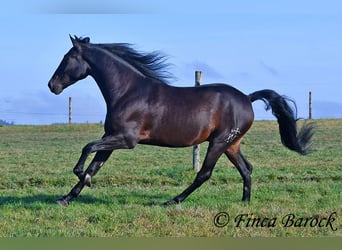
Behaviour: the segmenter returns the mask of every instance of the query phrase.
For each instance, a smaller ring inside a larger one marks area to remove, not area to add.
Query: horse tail
[[[262,91],[257,91],[248,95],[251,102],[258,100],[262,100],[266,105],[266,110],[271,109],[273,114],[277,119],[279,126],[279,130],[282,144],[286,147],[300,154],[305,155],[311,152],[311,141],[314,131],[314,126],[312,122],[305,122],[300,130],[297,133],[297,123],[296,105],[294,101],[286,97],[281,96],[272,90],[260,90]],[[295,107],[295,112],[290,106],[288,102],[292,102]]]

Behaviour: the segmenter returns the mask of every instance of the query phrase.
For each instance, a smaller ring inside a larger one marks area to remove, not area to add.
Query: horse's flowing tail
[[[313,134],[313,129],[314,127],[312,122],[305,122],[301,129],[297,133],[297,123],[296,112],[289,106],[288,101],[294,102],[287,97],[281,96],[272,90],[261,90],[250,94],[249,97],[252,103],[257,100],[261,100],[265,102],[266,106],[266,110],[272,109],[272,113],[277,119],[279,126],[279,130],[282,144],[288,148],[300,154],[305,155],[311,152],[311,141]]]

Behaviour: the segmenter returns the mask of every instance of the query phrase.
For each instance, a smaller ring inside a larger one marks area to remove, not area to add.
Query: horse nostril
[[[61,93],[63,90],[63,89],[62,85],[54,83],[51,79],[48,84],[48,86],[51,92],[57,95]]]

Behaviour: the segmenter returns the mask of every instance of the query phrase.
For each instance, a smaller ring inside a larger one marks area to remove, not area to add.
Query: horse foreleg
[[[84,187],[86,185],[90,187],[91,185],[91,177],[94,176],[107,160],[111,154],[113,150],[109,150],[111,151],[98,151],[95,156],[88,168],[87,167],[86,173],[83,178],[79,180],[79,181],[66,196],[60,197],[62,198],[57,199],[57,203],[61,205],[65,206],[69,205],[70,201],[78,196]]]
[[[171,200],[164,203],[165,204],[162,205],[167,206],[180,203],[184,200],[193,192],[212,176],[212,172],[213,170],[217,161],[222,154],[223,152],[220,147],[219,145],[215,146],[209,145],[207,153],[201,169],[197,174],[195,179],[193,183],[180,194]]]
[[[68,206],[69,205],[71,200],[77,197],[84,187],[85,185],[84,180],[80,180],[72,189],[68,194],[64,196],[57,199],[56,202],[60,205],[64,206]]]
[[[85,179],[84,178],[84,173],[83,171],[84,165],[89,155],[94,151],[91,150],[95,147],[93,146],[101,143],[106,136],[105,134],[102,138],[102,139],[89,143],[83,148],[82,153],[78,161],[73,170],[73,173],[81,180]]]
[[[91,184],[91,179],[99,170],[104,164],[110,156],[113,151],[114,150],[110,150],[108,151],[101,151],[97,152],[93,160],[87,169],[85,173],[84,181],[85,185],[89,186],[90,188]]]
[[[57,203],[63,206],[69,205],[70,201],[78,196],[84,187],[86,185],[91,186],[91,177],[95,175],[101,167],[111,154],[113,150],[120,149],[124,149],[133,148],[137,144],[133,141],[130,141],[121,136],[104,136],[101,140],[95,141],[88,144],[83,148],[81,157],[79,161],[80,165],[76,165],[76,167],[82,166],[82,173],[79,172],[79,181],[71,190],[68,194],[58,199],[57,198]],[[85,175],[83,172],[83,166],[88,155],[94,152],[97,152],[93,160],[87,169]]]

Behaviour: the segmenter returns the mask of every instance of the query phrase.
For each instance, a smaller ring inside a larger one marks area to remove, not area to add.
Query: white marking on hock
[[[84,182],[86,186],[91,187],[91,176],[87,173],[84,179]]]
[[[239,128],[235,128],[237,129],[231,129],[231,130],[226,139],[223,140],[227,143],[230,143],[234,141],[239,134],[241,134],[241,132]]]

